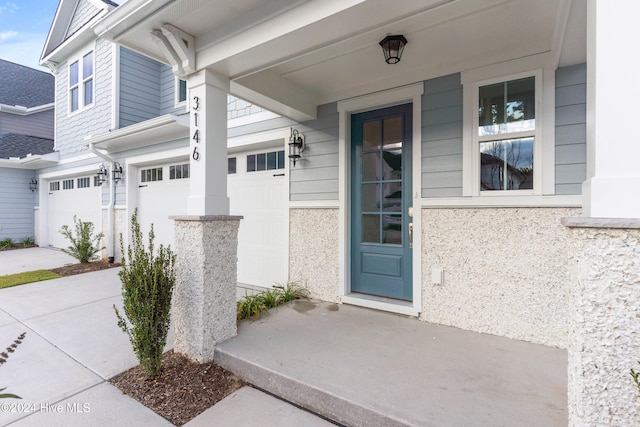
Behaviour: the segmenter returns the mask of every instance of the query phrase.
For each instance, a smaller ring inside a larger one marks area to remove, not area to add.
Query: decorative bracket
[[[160,48],[173,69],[173,73],[179,77],[184,77],[195,72],[195,38],[189,34],[170,24],[164,24],[160,30],[155,30],[151,32],[151,36]]]

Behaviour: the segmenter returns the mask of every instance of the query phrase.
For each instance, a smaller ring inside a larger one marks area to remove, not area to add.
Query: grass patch
[[[237,321],[249,318],[258,319],[270,309],[284,304],[295,299],[309,298],[309,293],[307,289],[299,286],[295,283],[289,283],[285,285],[278,285],[271,289],[263,291],[253,295],[245,295],[242,299],[237,302]]]
[[[0,289],[30,283],[47,280],[63,277],[59,275],[48,270],[37,270],[35,271],[27,272],[3,276],[0,276]]]

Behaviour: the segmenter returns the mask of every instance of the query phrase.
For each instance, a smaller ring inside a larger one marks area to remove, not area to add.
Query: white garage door
[[[63,225],[67,225],[75,232],[74,217],[85,222],[93,222],[95,235],[101,231],[101,187],[97,186],[93,176],[66,178],[49,181],[49,188],[47,208],[48,214],[48,233],[49,245],[60,248],[67,248],[71,243],[59,231]]]
[[[268,287],[276,283],[286,283],[288,276],[288,239],[287,178],[284,174],[284,151],[272,149],[237,153],[230,158],[230,172],[228,176],[228,190],[231,214],[245,217],[240,223],[238,247],[238,282],[251,285]],[[139,220],[146,236],[152,222],[156,236],[156,243],[173,244],[174,232],[174,221],[167,219],[171,215],[185,215],[189,188],[189,166],[186,162],[181,164],[175,163],[140,168],[139,173],[138,204]],[[252,165],[247,169],[247,162]]]
[[[157,247],[161,244],[174,246],[174,221],[169,219],[170,216],[187,214],[186,203],[189,191],[189,166],[188,162],[140,168],[139,174],[138,197],[138,219],[144,236],[144,240],[146,245],[151,224],[153,224],[155,237],[154,243]]]
[[[285,173],[285,161],[284,150],[272,150],[267,151],[239,153],[230,159],[230,172],[234,171],[233,164],[236,163],[235,173],[228,174],[228,191],[230,198],[230,210],[232,215],[242,215],[238,239],[238,283],[269,287],[277,283],[284,284],[288,279],[288,210],[287,177]]]

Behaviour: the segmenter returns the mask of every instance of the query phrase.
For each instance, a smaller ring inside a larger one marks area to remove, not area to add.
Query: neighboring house
[[[8,238],[18,242],[25,238],[34,238],[34,203],[36,199],[35,187],[37,175],[34,170],[47,163],[47,159],[57,159],[54,149],[53,137],[54,129],[54,77],[48,73],[0,59],[0,236],[0,240]]]
[[[589,316],[592,294],[581,294],[588,269],[574,270],[569,258],[585,263],[599,258],[598,253],[582,253],[592,240],[561,225],[563,218],[584,216],[584,221],[569,221],[594,230],[601,226],[593,217],[632,218],[626,223],[632,231],[640,214],[640,201],[627,193],[640,182],[634,163],[640,152],[613,116],[624,115],[623,124],[633,120],[626,92],[640,95],[625,58],[586,56],[598,46],[624,46],[622,57],[635,49],[631,38],[614,36],[632,26],[615,23],[635,14],[624,12],[633,2],[615,7],[596,1],[549,0],[542,3],[520,0],[386,2],[371,0],[264,2],[210,2],[129,0],[121,6],[97,0],[61,0],[41,61],[56,73],[56,146],[62,161],[39,171],[39,243],[61,246],[57,229],[75,215],[96,222],[108,238],[108,256],[119,258],[117,235],[127,236],[127,220],[136,208],[145,227],[154,222],[160,242],[173,243],[173,215],[242,215],[238,249],[238,281],[258,287],[293,279],[305,285],[316,298],[415,316],[422,320],[570,349],[570,413],[578,425],[588,398],[590,377],[580,383],[594,345],[583,345],[590,327],[579,320]],[[408,42],[399,61],[386,63],[379,43],[388,35],[403,35]],[[295,164],[287,160],[294,132],[303,135],[304,148]],[[612,235],[593,232],[608,244],[628,251]],[[102,163],[107,171],[107,185],[98,186],[96,172]]]

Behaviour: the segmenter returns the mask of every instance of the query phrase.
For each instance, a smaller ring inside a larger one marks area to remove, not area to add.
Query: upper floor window
[[[75,112],[93,104],[94,94],[94,52],[90,51],[77,60],[76,60],[69,65],[69,98],[70,112]]]
[[[187,84],[186,80],[181,79],[177,78],[176,81],[175,99],[175,103],[177,106],[182,104],[186,102],[187,98]]]
[[[534,190],[534,147],[536,131],[536,85],[535,76],[523,78],[481,86],[478,90],[478,126],[477,134],[480,156],[479,178],[481,191],[512,190]]]

